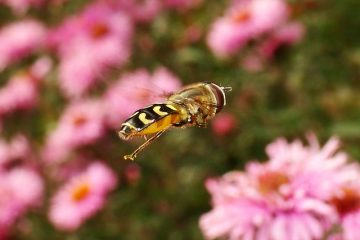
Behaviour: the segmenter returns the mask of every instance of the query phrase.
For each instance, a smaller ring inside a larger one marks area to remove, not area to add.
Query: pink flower
[[[17,110],[24,110],[33,108],[37,104],[38,100],[38,84],[37,79],[32,76],[31,73],[21,73],[14,76],[9,80],[7,84],[0,89],[0,116],[13,112]]]
[[[74,102],[65,109],[56,128],[48,135],[45,147],[43,151],[43,156],[46,160],[51,161],[63,160],[70,151],[78,147],[93,143],[103,135],[105,130],[104,126],[104,116],[105,110],[102,103],[97,100],[84,100],[82,101]]]
[[[148,22],[152,20],[158,15],[162,8],[162,4],[160,0],[145,0],[140,2],[135,0],[118,0],[116,1],[117,5],[117,8],[121,11],[123,11],[130,15],[135,21],[140,22]]]
[[[240,27],[240,31],[237,23],[230,19],[222,18],[216,21],[211,28],[210,32],[207,37],[207,43],[210,48],[213,52],[213,53],[219,57],[226,57],[230,56],[234,54],[244,46],[252,36],[252,27]]]
[[[274,29],[279,26],[287,20],[289,12],[288,7],[285,1],[281,0],[253,0],[248,2],[249,6],[246,6],[247,3],[245,2],[245,6],[239,3],[239,6],[235,6],[230,11],[232,15],[236,21],[240,21],[240,26],[243,20],[245,20],[245,25],[247,20],[254,28],[254,34],[260,34]],[[248,20],[244,19],[244,15],[247,11],[250,15]]]
[[[233,115],[229,113],[221,113],[217,115],[211,123],[212,125],[212,130],[216,136],[225,136],[229,134],[236,128],[237,122],[234,116],[235,115]]]
[[[178,78],[164,68],[157,68],[151,77],[149,72],[143,69],[136,70],[135,72],[126,74],[119,79],[115,84],[108,89],[104,96],[104,101],[106,105],[107,112],[106,113],[107,121],[110,126],[114,128],[118,128],[120,123],[128,117],[135,111],[140,108],[144,107],[149,104],[161,101],[164,101],[164,96],[159,97],[159,95],[167,94],[176,90],[180,87],[181,84]]]
[[[336,178],[332,177],[326,181],[320,181],[328,184],[330,189],[336,186],[340,186],[345,182],[351,181],[357,178],[358,170],[356,166],[348,163],[348,157],[346,153],[337,151],[340,146],[340,142],[337,138],[333,137],[321,148],[316,138],[312,133],[307,137],[311,146],[304,146],[299,140],[289,143],[284,139],[278,139],[266,147],[266,151],[270,159],[268,164],[274,169],[281,170],[286,169],[287,173],[293,175],[302,175],[305,173],[317,173],[317,178],[324,177],[324,180],[336,174]],[[319,189],[313,189],[314,193],[320,194]],[[333,192],[328,189],[327,188],[324,192]]]
[[[24,20],[22,21],[15,22],[3,27],[0,31],[0,71],[7,67],[10,64],[14,62],[22,59],[41,47],[44,43],[46,35],[46,29],[41,23],[34,20]]]
[[[38,206],[41,202],[43,194],[43,184],[42,180],[37,173],[29,169],[20,167],[10,171],[11,172],[0,172],[0,204],[0,235],[1,239],[4,239],[12,225],[13,225],[18,218],[25,214],[27,210],[31,207]]]
[[[59,229],[69,231],[75,230],[80,227],[82,223],[83,223],[97,212],[104,207],[107,193],[116,187],[117,181],[115,174],[105,165],[100,162],[94,162],[85,171],[71,178],[52,198],[52,204],[48,215],[51,222]]]
[[[265,58],[270,58],[275,54],[276,50],[283,46],[287,46],[292,45],[298,42],[303,38],[305,30],[303,25],[299,23],[295,22],[294,23],[290,23],[281,27],[274,32],[259,48],[259,53]]]
[[[309,137],[310,146],[305,146],[299,141],[289,143],[282,139],[276,141],[268,146],[267,150],[270,160],[265,163],[251,163],[247,165],[245,172],[233,172],[225,175],[221,178],[208,180],[206,185],[213,198],[213,210],[201,217],[200,226],[205,236],[210,239],[222,237],[230,239],[257,239],[270,240],[275,239],[279,240],[286,239],[322,239],[339,221],[339,215],[332,203],[334,194],[339,194],[342,186],[359,178],[360,174],[359,168],[347,162],[346,154],[337,151],[339,144],[338,140],[333,138],[321,149],[313,135]]]
[[[8,142],[2,139],[0,139],[0,169],[2,168],[6,168],[6,165],[10,164],[14,160],[24,159],[28,159],[32,157],[31,149],[29,141],[25,136],[21,135],[16,135]]]
[[[39,99],[39,86],[40,82],[50,70],[52,65],[51,60],[46,57],[42,57],[35,61],[35,63],[26,71],[15,74],[0,90],[0,117],[18,110],[26,110],[34,108],[36,106]]]
[[[337,152],[340,145],[339,139],[332,137],[321,149],[314,135],[308,135],[310,146],[304,146],[299,140],[292,143],[288,143],[283,139],[279,139],[268,145],[266,151],[270,159],[267,165],[274,171],[288,172],[286,174],[293,177],[292,188],[306,192],[308,195],[324,201],[329,201],[333,195],[338,193],[343,185],[355,180],[359,177],[359,167],[348,162],[348,156],[343,152]]]
[[[65,94],[70,97],[77,97],[84,94],[91,86],[105,74],[110,67],[118,67],[122,65],[126,62],[130,55],[131,40],[133,32],[132,22],[124,12],[119,11],[104,3],[96,3],[91,5],[82,13],[78,16],[69,19],[55,31],[51,35],[49,39],[49,44],[57,49],[60,59],[59,71],[60,85]]]
[[[8,187],[14,191],[14,197],[25,207],[30,207],[39,206],[41,202],[43,194],[44,188],[43,181],[37,173],[32,170],[27,169],[23,167],[19,167],[12,170],[8,173],[7,179],[7,183]]]
[[[250,1],[242,1],[233,5],[228,11],[225,16],[215,21],[211,29],[207,39],[207,43],[214,54],[220,57],[227,57],[234,54],[238,51],[252,38],[256,38],[265,33],[273,30],[286,21],[289,13],[286,3],[282,0],[254,0]]]
[[[52,60],[48,57],[47,56],[43,56],[39,58],[31,65],[31,66],[29,70],[30,74],[36,79],[41,80],[43,80],[48,73],[49,73],[53,66],[53,64]]]

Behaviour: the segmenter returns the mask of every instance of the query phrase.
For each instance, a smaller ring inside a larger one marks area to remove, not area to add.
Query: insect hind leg
[[[163,134],[167,129],[163,129],[165,130],[160,131],[155,134],[150,138],[148,139],[141,145],[132,153],[128,155],[125,155],[124,158],[126,160],[132,160],[132,161],[136,158],[138,153],[140,152],[149,145],[155,140]]]

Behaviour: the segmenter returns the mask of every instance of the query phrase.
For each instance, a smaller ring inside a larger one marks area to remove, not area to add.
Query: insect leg
[[[126,155],[124,157],[125,160],[134,160],[139,152],[143,150],[146,147],[152,142],[157,139],[160,135],[166,131],[168,129],[164,129],[164,130],[158,132],[146,141],[133,152],[132,154]]]

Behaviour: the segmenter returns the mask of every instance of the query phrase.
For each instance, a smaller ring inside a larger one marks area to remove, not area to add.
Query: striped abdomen
[[[119,132],[119,136],[124,139],[127,139],[133,136],[145,135],[155,133],[168,128],[173,125],[172,124],[180,122],[180,118],[178,110],[173,105],[167,104],[154,104],[142,109],[137,111],[128,119],[122,124]]]

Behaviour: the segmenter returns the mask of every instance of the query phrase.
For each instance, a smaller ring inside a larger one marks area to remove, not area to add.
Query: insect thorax
[[[177,104],[181,106],[186,110],[188,117],[188,125],[197,125],[201,126],[205,125],[207,120],[213,117],[218,112],[221,110],[225,103],[225,95],[222,89],[215,84],[207,83],[199,83],[195,84],[192,84],[178,92],[169,97],[168,101]],[[186,114],[182,114],[183,118],[184,118]]]

